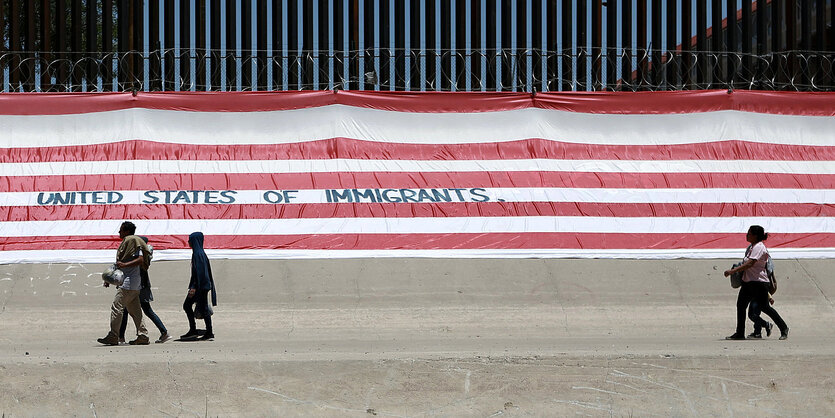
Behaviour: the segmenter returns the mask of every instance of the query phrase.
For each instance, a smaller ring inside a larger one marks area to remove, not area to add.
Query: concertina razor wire
[[[277,55],[274,51],[252,50],[237,54],[211,50],[181,50],[177,48],[145,52],[80,53],[8,52],[0,55],[0,75],[4,92],[188,91],[362,90],[551,92],[560,91],[640,91],[718,89],[741,89],[803,91],[833,91],[835,87],[835,53],[815,51],[785,51],[758,55],[733,52],[597,49],[575,48],[569,51],[544,53],[538,50],[459,51],[425,51],[372,48],[352,51],[303,51]]]

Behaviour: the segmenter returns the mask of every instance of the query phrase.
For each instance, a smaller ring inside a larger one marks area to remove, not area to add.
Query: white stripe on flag
[[[520,171],[628,173],[764,173],[787,174],[835,174],[835,161],[762,161],[740,160],[674,160],[652,161],[628,160],[563,160],[541,159],[497,160],[377,160],[331,159],[327,160],[262,160],[228,161],[166,160],[86,161],[31,163],[0,163],[0,176],[93,175],[120,174],[237,173],[315,173],[348,172],[460,172]]]
[[[207,255],[212,259],[333,259],[356,258],[486,258],[597,258],[652,259],[689,258],[695,259],[740,258],[745,249],[732,248],[730,249],[639,249],[635,250],[625,249],[451,249],[429,250],[400,250],[396,249],[374,250],[289,250],[271,249],[267,250],[251,249],[238,250],[228,249],[206,249]],[[115,256],[115,248],[111,250],[25,250],[0,252],[0,264],[27,263],[113,263]],[[835,258],[835,248],[769,248],[769,254],[775,259],[806,259]],[[154,250],[154,261],[190,260],[192,252],[188,249],[182,250]]]
[[[339,137],[387,143],[450,144],[501,142],[534,138],[581,143],[634,145],[662,145],[734,140],[802,145],[832,145],[831,133],[835,131],[835,117],[763,114],[735,111],[723,111],[699,113],[626,115],[622,114],[595,114],[539,109],[468,113],[428,113],[388,111],[339,105],[304,109],[261,112],[201,112],[143,109],[131,109],[83,114],[22,116],[0,115],[0,142],[5,147],[39,147],[94,144],[133,140],[162,141],[172,143],[216,145],[221,144],[270,144],[293,143]]]
[[[491,202],[568,202],[601,203],[727,203],[835,204],[835,190],[823,189],[644,189],[584,188],[484,188],[478,193],[488,197]],[[234,202],[227,203],[229,199],[219,196],[219,191],[208,191],[213,194],[207,199],[206,191],[184,190],[186,198],[178,197],[178,191],[155,191],[119,190],[114,192],[120,194],[121,198],[117,203],[122,205],[153,204],[159,205],[206,204],[285,204],[283,191],[265,190],[235,190]],[[48,196],[51,192],[45,191],[39,203],[39,192],[0,192],[0,206],[53,206],[58,204]],[[328,203],[326,190],[336,190],[344,195],[346,189],[320,189],[316,190],[295,190],[287,192],[291,204]],[[434,188],[441,191],[447,190],[452,202],[481,202],[481,197],[472,195],[468,189],[459,189],[461,196],[450,189]],[[82,203],[82,192],[77,192],[72,205],[96,205],[105,204],[105,192],[99,192],[99,202],[93,202],[92,191],[83,191],[84,201]],[[375,193],[367,193],[369,189],[359,188],[358,193],[363,197],[355,202],[371,202],[370,196],[377,198]],[[381,196],[402,198],[397,189],[380,188]],[[70,191],[58,191],[62,204]],[[349,203],[343,198],[332,197],[332,203]],[[430,188],[406,190],[427,190],[427,196],[434,196]],[[171,200],[166,204],[166,196]],[[352,200],[356,197],[351,191]]]
[[[456,233],[534,233],[538,232],[665,234],[719,233],[744,233],[751,224],[763,225],[767,231],[779,233],[835,233],[835,218],[829,217],[704,217],[694,218],[672,217],[635,217],[631,218],[603,217],[519,216],[515,217],[390,218],[326,218],[272,219],[231,219],[142,220],[142,233],[149,235],[186,235],[195,231],[201,231],[208,235],[298,235],[321,234],[433,234]],[[20,221],[0,222],[0,237],[51,236],[112,236],[117,234],[121,220],[61,220],[57,221]]]

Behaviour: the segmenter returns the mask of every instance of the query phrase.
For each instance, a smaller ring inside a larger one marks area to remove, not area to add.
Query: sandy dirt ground
[[[775,306],[792,328],[788,341],[777,341],[778,333],[762,340],[724,341],[733,332],[736,294],[722,274],[731,260],[518,260],[376,259],[369,260],[213,261],[219,296],[213,341],[106,347],[95,341],[106,334],[114,289],[101,287],[103,265],[57,264],[0,265],[0,415],[5,416],[401,416],[835,416],[835,283],[832,260],[777,260],[780,287]],[[173,334],[183,334],[188,328],[181,306],[188,282],[188,262],[155,262],[150,271],[156,298],[153,306]],[[148,320],[152,341],[160,334]]]

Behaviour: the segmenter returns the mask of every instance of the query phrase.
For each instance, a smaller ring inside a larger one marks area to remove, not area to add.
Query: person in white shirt
[[[152,308],[150,303],[154,300],[149,275],[147,269],[140,268],[139,271],[141,279],[141,287],[139,295],[140,305],[146,317],[150,319],[159,330],[161,334],[159,338],[154,342],[159,343],[163,343],[173,338],[168,333],[167,329],[162,321]],[[119,340],[120,344],[125,341],[125,333],[127,329],[127,325],[129,313],[126,309],[123,313],[122,320],[119,332]],[[138,236],[148,245],[148,238],[143,236]],[[140,255],[140,251],[137,251],[137,256]]]
[[[137,338],[129,343],[133,345],[145,345],[149,344],[148,332],[144,324],[141,306],[139,300],[141,285],[140,268],[148,268],[148,263],[150,250],[142,239],[135,235],[135,224],[126,221],[120,226],[119,235],[122,241],[117,251],[117,260],[116,265],[124,274],[124,281],[118,288],[111,309],[110,331],[106,337],[97,340],[100,344],[111,345],[119,345],[119,330],[125,308],[134,320],[137,331]],[[105,287],[109,286],[105,282]]]
[[[761,330],[765,328],[767,336],[770,336],[773,325],[760,317],[760,313],[764,312],[774,320],[781,332],[780,340],[785,340],[788,336],[788,327],[774,308],[769,305],[769,290],[771,281],[765,268],[770,256],[763,242],[769,237],[762,226],[752,224],[746,235],[746,239],[750,244],[741,265],[723,272],[726,277],[741,271],[743,275],[737,302],[737,324],[735,333],[725,338],[731,340],[745,340],[745,330],[746,308],[748,312],[748,316],[754,323],[754,332],[748,337],[755,338],[762,338]]]

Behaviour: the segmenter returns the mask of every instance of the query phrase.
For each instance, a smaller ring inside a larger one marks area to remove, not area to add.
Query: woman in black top
[[[191,339],[212,340],[214,337],[211,317],[213,313],[212,307],[217,305],[216,291],[209,260],[203,248],[204,236],[201,232],[195,232],[189,235],[189,244],[193,251],[191,265],[191,276],[188,293],[183,306],[189,322],[189,331],[180,337],[183,339]],[[206,326],[206,333],[199,337],[196,327],[195,318],[202,318]],[[212,303],[210,307],[207,298],[210,290],[212,295]],[[196,304],[196,309],[192,308]]]

